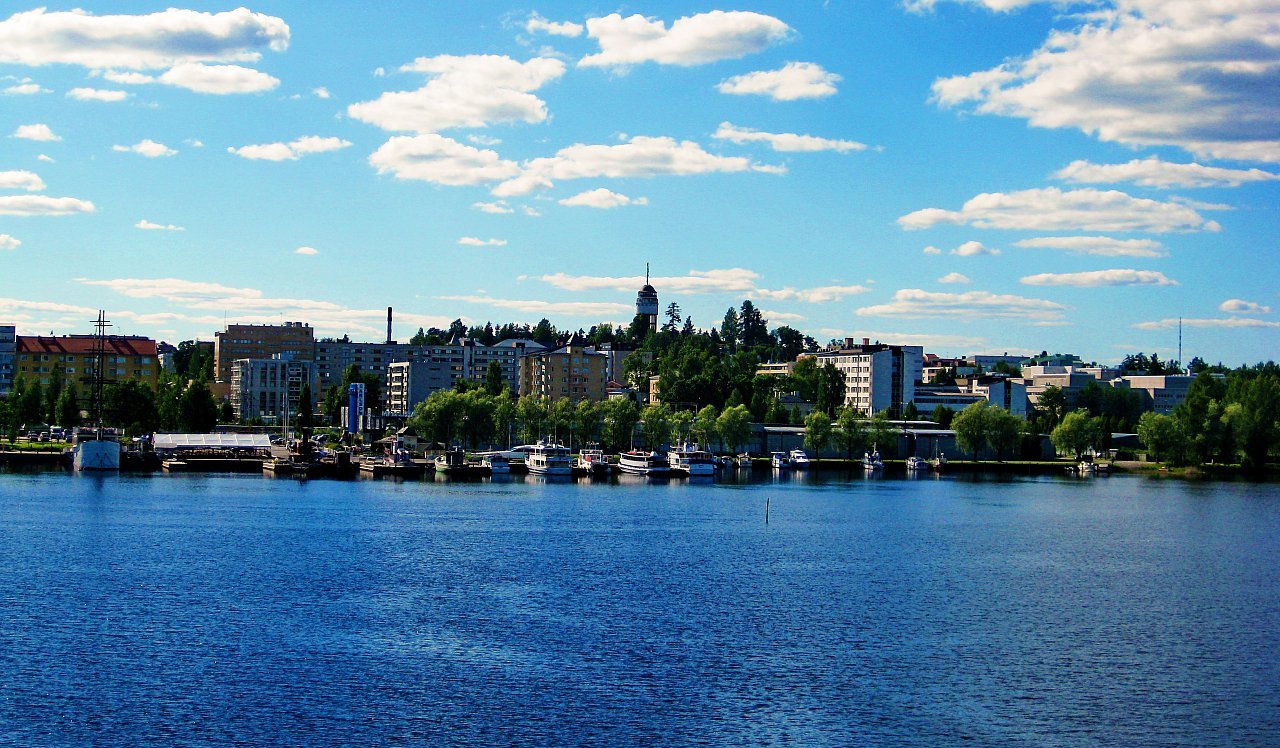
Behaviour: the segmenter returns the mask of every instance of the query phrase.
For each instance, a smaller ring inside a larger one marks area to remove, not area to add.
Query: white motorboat
[[[749,453],[744,452],[737,455],[734,459],[736,467],[750,469],[753,465],[751,457]]]
[[[670,465],[666,456],[656,452],[648,452],[637,450],[633,450],[621,454],[619,458],[618,467],[620,471],[631,474],[655,476],[666,476],[670,471]]]
[[[883,469],[884,466],[877,448],[873,447],[873,451],[868,453],[864,451],[863,464],[865,470],[876,470]]]
[[[575,470],[593,476],[599,476],[608,475],[612,472],[613,466],[597,444],[590,444],[581,451],[575,461]]]
[[[717,465],[717,459],[709,452],[699,449],[696,444],[683,444],[680,448],[669,455],[670,471],[676,474],[687,475],[691,477],[706,476],[714,476]]]
[[[783,452],[772,452],[770,459],[772,468],[782,470],[790,469],[791,465],[789,456]]]
[[[924,471],[929,467],[925,460],[915,456],[911,456],[906,459],[906,469],[909,471]]]
[[[788,456],[792,469],[808,469],[811,463],[809,458],[805,451],[801,449],[793,449]]]
[[[527,453],[525,460],[529,473],[538,475],[567,476],[572,475],[573,467],[572,460],[568,449],[562,445],[540,441]]]
[[[481,458],[481,465],[488,467],[491,474],[507,474],[510,472],[509,461],[505,455],[500,452],[486,455]]]

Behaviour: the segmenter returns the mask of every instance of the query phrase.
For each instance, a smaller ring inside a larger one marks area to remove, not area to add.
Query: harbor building
[[[300,322],[286,322],[281,325],[228,324],[225,329],[214,336],[215,380],[220,383],[231,382],[233,361],[243,359],[266,360],[278,354],[286,354],[294,361],[314,361],[315,341],[313,328],[308,324]]]
[[[239,359],[232,362],[230,385],[231,402],[237,419],[243,422],[258,420],[272,425],[296,421],[300,408],[301,391],[304,384],[312,387],[313,407],[315,403],[314,365],[312,361],[294,359],[287,354],[278,354],[266,359]]]
[[[104,337],[99,351],[99,338],[93,335],[73,335],[69,336],[16,336],[14,378],[21,377],[28,383],[38,382],[46,387],[56,375],[67,381],[74,381],[84,393],[95,378],[97,358],[101,353],[103,376],[107,381],[139,380],[155,390],[158,385],[160,367],[156,341],[146,337],[113,335]]]
[[[923,364],[923,348],[919,346],[906,346],[872,343],[864,337],[859,345],[851,338],[846,338],[843,345],[831,347],[816,354],[820,366],[831,363],[844,375],[845,385],[844,404],[857,410],[868,417],[882,411],[888,411],[891,417],[900,418],[904,406],[915,399],[915,386],[921,380]]]

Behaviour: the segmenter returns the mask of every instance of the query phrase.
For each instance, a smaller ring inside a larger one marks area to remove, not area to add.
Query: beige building
[[[64,381],[74,381],[83,393],[95,377],[95,362],[101,353],[104,380],[118,382],[134,378],[155,389],[158,384],[160,367],[155,340],[134,336],[107,336],[98,351],[98,339],[92,335],[74,335],[56,337],[36,336],[16,336],[15,377],[21,377],[29,384],[37,382],[47,386],[54,376],[60,375]]]
[[[554,399],[567,398],[575,402],[585,400],[596,402],[605,400],[608,381],[608,355],[572,341],[559,348],[532,353],[521,358],[520,396],[531,395]]]
[[[215,368],[215,379],[222,384],[231,381],[233,361],[243,359],[269,359],[277,355],[284,355],[295,361],[313,361],[315,354],[315,341],[313,329],[309,324],[298,322],[287,322],[282,325],[258,325],[228,324],[225,330],[215,334],[214,346]]]

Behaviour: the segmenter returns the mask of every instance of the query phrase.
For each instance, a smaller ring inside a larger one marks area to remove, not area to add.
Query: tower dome
[[[649,282],[649,267],[646,263],[645,284],[638,293],[636,299],[636,314],[648,318],[651,329],[656,327],[659,310],[659,301],[657,292]]]

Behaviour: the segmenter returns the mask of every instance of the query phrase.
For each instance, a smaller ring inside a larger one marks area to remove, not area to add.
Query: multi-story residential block
[[[16,327],[12,325],[0,325],[0,396],[8,394],[12,389],[16,367]]]
[[[866,416],[887,410],[891,417],[900,417],[904,406],[915,399],[915,386],[921,380],[923,364],[923,348],[919,346],[903,346],[872,343],[865,337],[859,345],[851,338],[847,338],[842,346],[829,348],[816,354],[819,365],[832,364],[845,376],[845,393],[844,404],[858,410]]]
[[[530,353],[521,358],[520,396],[533,395],[551,399],[568,398],[575,402],[583,400],[598,402],[606,398],[608,381],[607,371],[609,358],[607,354],[581,344],[575,337],[562,347]]]
[[[282,325],[260,325],[228,324],[224,330],[215,334],[214,346],[215,368],[215,380],[225,383],[232,379],[232,366],[234,361],[242,359],[269,359],[278,354],[283,354],[296,361],[314,361],[315,349],[314,332],[310,325],[300,322],[286,322]]]
[[[67,381],[74,381],[83,393],[96,377],[96,363],[101,354],[103,379],[110,381],[139,380],[154,389],[158,384],[160,367],[155,340],[138,336],[105,336],[99,350],[98,338],[92,335],[52,336],[16,336],[15,379],[20,376],[28,383],[38,382],[47,386],[56,375]]]
[[[296,423],[300,408],[300,399],[304,385],[310,385],[315,405],[314,366],[313,361],[292,359],[288,354],[278,354],[268,359],[239,359],[232,362],[230,385],[231,403],[237,418],[245,422],[259,419],[266,424]]]

